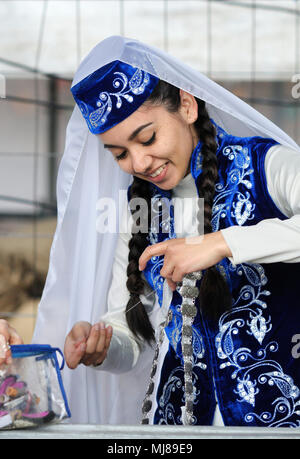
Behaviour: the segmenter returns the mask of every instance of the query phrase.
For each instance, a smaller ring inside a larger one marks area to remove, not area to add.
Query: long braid
[[[154,331],[144,306],[139,299],[144,290],[145,282],[138,268],[138,259],[148,244],[147,235],[137,231],[133,227],[132,237],[129,243],[129,263],[127,269],[127,287],[130,293],[130,298],[126,307],[126,317],[129,328],[136,336],[141,337],[150,343],[154,338]],[[203,156],[202,167],[199,186],[200,196],[204,198],[204,234],[213,232],[211,224],[213,200],[215,192],[215,186],[218,176],[218,169],[216,153],[217,147],[214,127],[210,120],[203,101],[197,99],[199,115],[195,125],[197,133],[203,144],[201,152]],[[207,269],[201,283],[199,295],[199,302],[202,312],[208,317],[216,319],[225,311],[231,307],[231,297],[228,286],[225,280],[215,267]],[[180,105],[180,96],[178,88],[164,82],[160,81],[148,99],[149,103],[159,105],[164,104],[169,112],[177,112]],[[151,214],[151,198],[148,183],[135,176],[131,188],[131,198],[140,197],[146,199],[148,206],[148,222],[150,222]]]
[[[126,319],[129,327],[135,335],[143,337],[147,342],[151,342],[154,338],[154,331],[144,306],[140,299],[139,295],[143,293],[145,285],[145,281],[142,277],[142,272],[139,270],[138,263],[139,258],[144,250],[148,246],[147,234],[137,230],[137,225],[140,225],[140,218],[133,222],[132,233],[132,237],[129,243],[129,250],[127,272],[128,278],[126,284],[128,290],[131,295],[126,307]],[[143,197],[146,200],[148,212],[148,223],[151,213],[151,198],[148,184],[147,182],[136,177],[135,176],[131,188],[131,199]],[[140,209],[131,209],[132,215]]]
[[[135,336],[139,336],[143,338],[148,342],[154,341],[154,331],[144,306],[141,302],[139,296],[143,291],[145,283],[141,273],[138,268],[138,260],[143,251],[149,243],[147,239],[147,234],[143,234],[136,232],[133,227],[132,237],[129,243],[129,263],[127,269],[127,274],[128,278],[126,284],[130,294],[130,298],[126,307],[126,318],[128,326]],[[175,112],[178,108],[180,101],[179,92],[177,88],[162,81],[160,81],[148,99],[151,104],[165,104],[168,110]],[[150,224],[151,214],[151,198],[148,183],[134,176],[134,178],[131,188],[131,198],[140,197],[146,199],[148,206],[148,221]]]
[[[204,198],[204,234],[212,233],[212,225],[211,225],[213,201],[215,193],[215,185],[218,178],[218,166],[216,153],[217,148],[215,127],[211,121],[205,107],[205,103],[198,100],[198,118],[195,124],[195,127],[202,143],[201,153],[202,157],[202,172],[199,177],[199,195]],[[200,286],[199,299],[201,310],[208,317],[217,320],[223,312],[230,309],[232,301],[230,292],[226,281],[214,266],[206,270]]]

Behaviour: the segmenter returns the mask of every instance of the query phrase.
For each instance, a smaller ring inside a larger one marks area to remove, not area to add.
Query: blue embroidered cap
[[[158,82],[158,78],[140,69],[131,66],[120,61],[116,60],[102,67],[94,72],[72,87],[71,92],[87,123],[89,130],[94,134],[99,134],[104,132],[116,125],[125,119],[141,106],[149,96]]]

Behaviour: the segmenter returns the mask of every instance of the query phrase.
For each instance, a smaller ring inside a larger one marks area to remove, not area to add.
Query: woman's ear
[[[180,90],[180,102],[181,100],[179,111],[185,120],[188,124],[192,124],[197,120],[198,116],[198,105],[196,100],[194,96],[181,89]]]

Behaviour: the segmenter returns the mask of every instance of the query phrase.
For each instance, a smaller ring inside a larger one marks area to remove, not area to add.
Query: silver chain
[[[199,290],[195,283],[202,277],[202,272],[194,272],[184,276],[182,282],[177,284],[177,290],[182,297],[182,303],[181,307],[182,317],[182,349],[184,368],[184,379],[185,405],[182,420],[184,425],[189,425],[193,424],[193,413],[194,393],[192,377],[193,365],[193,345],[192,340],[193,336],[192,325],[197,312],[195,301],[199,294]],[[164,339],[164,329],[169,324],[172,319],[172,311],[169,310],[167,317],[159,326],[155,351],[150,376],[150,382],[142,406],[142,424],[149,424],[149,414],[152,408],[152,395],[154,391],[155,381],[160,350]]]

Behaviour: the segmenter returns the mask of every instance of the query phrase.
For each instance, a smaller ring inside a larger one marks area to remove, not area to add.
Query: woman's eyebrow
[[[144,125],[139,126],[129,137],[128,140],[129,141],[133,140],[143,129],[154,123],[152,122],[151,122]],[[104,148],[123,148],[122,146],[106,144],[104,144]]]
[[[144,125],[143,125],[138,128],[129,136],[128,140],[130,141],[134,139],[139,133],[140,131],[149,126],[152,124],[153,124],[153,122],[149,122],[151,123],[148,123]]]

